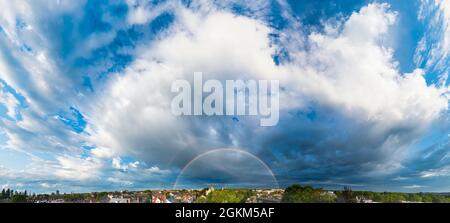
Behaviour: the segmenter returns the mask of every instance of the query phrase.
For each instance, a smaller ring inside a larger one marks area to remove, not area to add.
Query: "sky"
[[[450,62],[450,1],[442,0],[258,0],[254,1],[228,0],[114,0],[110,1],[28,0],[18,1],[0,0],[2,11],[0,18],[0,187],[42,193],[57,191],[74,192],[151,189],[158,188],[201,188],[206,186],[283,188],[295,182],[334,190],[349,186],[355,190],[419,192],[450,191],[450,123],[448,110]],[[176,79],[190,80],[195,72],[202,72],[205,79],[228,80],[280,80],[280,120],[277,126],[260,127],[258,118],[251,116],[175,116],[170,112],[171,84]]]

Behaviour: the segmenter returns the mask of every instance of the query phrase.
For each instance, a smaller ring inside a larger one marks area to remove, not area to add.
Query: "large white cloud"
[[[188,118],[177,118],[170,113],[171,96],[170,87],[173,81],[177,79],[191,79],[194,71],[203,71],[206,77],[212,77],[222,80],[248,77],[259,78],[273,74],[276,68],[271,57],[273,50],[269,45],[267,38],[270,29],[260,22],[241,16],[236,16],[230,13],[217,11],[202,15],[196,14],[189,10],[182,9],[179,14],[178,23],[172,27],[164,38],[141,51],[143,52],[130,67],[126,70],[124,75],[116,78],[98,101],[99,106],[93,106],[90,118],[93,128],[90,140],[98,146],[104,148],[108,148],[121,154],[129,152],[140,157],[147,157],[154,162],[168,162],[180,151],[193,155],[203,150],[226,144],[222,139],[209,135],[203,135],[221,127],[221,123],[213,124],[203,129],[199,120]],[[187,160],[175,160],[182,163]]]
[[[329,114],[322,114],[323,124],[334,123],[330,125],[317,125],[325,134],[319,134],[318,139],[320,143],[310,142],[317,151],[308,151],[301,156],[310,155],[322,156],[324,162],[316,162],[315,169],[327,164],[334,163],[350,172],[357,170],[370,171],[385,173],[399,168],[407,150],[414,143],[418,141],[427,128],[447,109],[448,100],[445,96],[447,89],[427,85],[423,71],[419,69],[410,74],[400,73],[393,55],[392,49],[387,48],[385,43],[389,37],[389,28],[395,21],[396,14],[390,11],[387,4],[370,4],[351,16],[342,24],[329,29],[328,33],[314,33],[309,36],[310,50],[306,52],[299,52],[294,57],[296,63],[287,65],[292,72],[287,81],[296,96],[290,100],[311,101],[318,107],[324,106],[329,109]],[[305,133],[306,129],[297,133]]]
[[[384,45],[389,35],[389,27],[395,22],[396,14],[390,11],[388,4],[370,4],[337,25],[326,24],[328,28],[326,33],[313,33],[306,37],[310,49],[299,48],[290,50],[290,60],[277,66],[272,57],[280,46],[272,44],[269,35],[273,30],[262,22],[248,17],[234,15],[224,10],[214,10],[198,13],[183,9],[178,10],[176,24],[169,29],[160,40],[142,49],[139,57],[122,75],[111,82],[110,86],[98,100],[98,106],[91,107],[89,119],[93,127],[90,140],[98,146],[119,154],[131,154],[158,165],[173,165],[180,167],[203,151],[224,146],[237,146],[260,155],[276,169],[279,162],[290,168],[315,168],[319,171],[324,165],[342,167],[342,174],[351,174],[360,170],[381,172],[398,168],[409,145],[417,138],[447,109],[448,101],[443,95],[446,90],[427,85],[420,69],[408,75],[399,72],[391,50]],[[238,125],[224,117],[204,118],[189,117],[177,118],[170,113],[170,85],[173,80],[191,78],[194,71],[202,71],[205,77],[222,80],[229,79],[279,79],[284,90],[281,96],[281,121],[279,127],[256,129],[257,122],[251,118],[243,118]],[[312,125],[306,118],[302,120],[295,115],[300,111],[307,111],[313,104],[319,116]],[[296,45],[291,42],[281,42],[281,45]],[[302,33],[289,33],[294,36]]]
[[[304,92],[310,98],[337,108],[349,116],[356,114],[362,115],[362,120],[378,123],[386,126],[399,124],[398,122],[427,124],[437,118],[442,110],[446,109],[448,102],[443,95],[447,90],[426,85],[423,71],[419,69],[410,74],[401,74],[398,70],[397,65],[392,56],[392,49],[386,48],[383,43],[388,36],[388,29],[395,20],[395,14],[388,11],[388,4],[372,4],[353,14],[347,20],[338,34],[330,33],[321,34],[315,33],[309,36],[311,48],[306,55],[301,53],[295,58],[298,62],[289,67],[293,70],[289,80],[298,80],[292,87],[297,89],[297,92]]]

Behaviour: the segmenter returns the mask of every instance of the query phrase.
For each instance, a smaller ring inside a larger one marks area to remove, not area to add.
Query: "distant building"
[[[205,197],[206,196],[210,193],[214,191],[214,187],[213,186],[209,186],[205,193]]]
[[[109,203],[130,203],[130,200],[129,199],[121,198],[111,198],[109,201]]]
[[[282,197],[283,196],[263,196],[265,197],[260,197],[256,199],[256,203],[281,203]]]
[[[159,193],[152,194],[152,203],[168,203],[168,201],[166,197],[163,193],[159,192]]]
[[[66,202],[62,199],[53,199],[48,202],[50,203],[62,203]]]
[[[116,197],[113,195],[108,195],[109,201],[109,203],[131,203],[131,202],[130,198],[124,198],[123,195],[120,197]]]
[[[363,198],[365,197],[358,197],[357,195],[356,199],[357,203],[377,203],[373,201],[374,200]]]

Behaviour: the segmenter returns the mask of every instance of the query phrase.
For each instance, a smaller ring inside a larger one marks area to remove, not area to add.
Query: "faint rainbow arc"
[[[186,170],[188,168],[196,161],[201,158],[210,154],[220,152],[229,152],[227,151],[233,152],[237,152],[242,154],[247,155],[255,159],[261,164],[264,166],[264,167],[270,174],[278,189],[279,185],[274,173],[271,169],[265,162],[255,155],[249,152],[240,149],[232,148],[223,148],[221,149],[216,149],[207,151],[198,155],[186,164],[183,168],[178,175],[174,184],[173,189],[177,189],[178,182],[180,177]]]

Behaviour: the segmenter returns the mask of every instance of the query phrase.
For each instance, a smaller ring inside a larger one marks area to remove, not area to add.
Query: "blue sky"
[[[201,1],[139,0],[87,1],[47,0],[15,2],[0,0],[4,12],[0,17],[0,187],[39,192],[63,191],[67,192],[180,187],[205,187],[209,182],[227,186],[282,187],[295,183],[308,184],[333,189],[349,185],[355,189],[383,191],[450,191],[449,115],[448,111],[450,60],[450,3],[443,0],[385,1],[381,0],[317,1],[313,0]],[[280,123],[273,127],[259,127],[259,119],[252,117],[174,117],[170,112],[170,84],[177,79],[190,79],[197,70],[212,79],[278,79],[282,90],[280,97]]]

